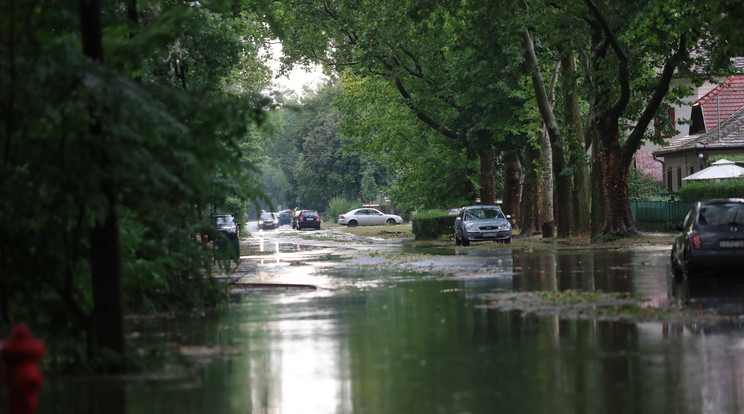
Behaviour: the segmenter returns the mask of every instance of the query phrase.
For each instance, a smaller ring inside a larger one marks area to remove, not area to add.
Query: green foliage
[[[86,59],[80,52],[76,4],[59,3],[52,7],[39,7],[35,2],[16,2],[18,15],[28,19],[23,25],[13,25],[6,19],[0,20],[0,29],[15,44],[2,46],[0,87],[7,110],[0,112],[0,142],[4,142],[0,161],[0,328],[8,321],[25,321],[46,340],[51,354],[74,364],[85,358],[84,345],[92,316],[90,229],[105,217],[110,205],[105,190],[114,189],[126,312],[146,312],[217,305],[224,297],[224,285],[209,276],[213,265],[209,249],[195,237],[213,231],[208,211],[213,201],[218,205],[229,196],[239,204],[262,195],[252,177],[253,167],[243,160],[240,143],[248,138],[248,126],[261,121],[266,101],[251,92],[259,89],[245,78],[233,79],[235,67],[250,56],[246,41],[251,29],[258,36],[262,30],[257,21],[216,14],[196,6],[185,8],[139,3],[143,26],[131,25],[117,12],[104,14],[105,66]],[[91,362],[92,366],[116,365],[103,356],[103,363]]]
[[[341,197],[335,197],[330,200],[324,218],[327,221],[336,222],[339,216],[352,210],[357,208],[361,208],[362,204],[358,201],[349,200],[345,198]]]
[[[650,174],[644,172],[631,166],[628,183],[628,191],[631,199],[640,200],[661,200],[667,198],[661,194],[663,194],[667,191],[662,182],[658,182],[653,180]]]
[[[379,194],[379,189],[375,181],[374,175],[373,171],[368,169],[364,171],[361,181],[361,196],[362,200],[366,200],[368,202],[376,202],[377,198]]]
[[[301,106],[297,103],[287,103],[271,117],[272,129],[264,134],[266,142],[261,142],[267,159],[264,163],[273,167],[264,169],[264,176],[271,172],[277,175],[277,169],[281,170],[284,179],[289,184],[288,191],[284,192],[279,187],[273,194],[272,200],[284,199],[288,206],[295,206],[322,211],[333,197],[352,199],[359,199],[361,188],[361,179],[366,171],[378,186],[387,183],[387,176],[380,162],[367,155],[346,148],[351,142],[340,134],[339,127],[340,114],[331,106],[339,88],[331,81],[314,93],[308,93],[304,98]]]
[[[426,211],[416,214],[412,219],[412,230],[417,240],[437,239],[441,237],[452,236],[454,229],[454,224],[456,216],[447,214],[446,212],[438,211]]]
[[[687,201],[691,202],[700,201],[717,198],[744,198],[744,179],[740,178],[729,179],[719,182],[697,182],[684,185],[679,191],[681,201]]]

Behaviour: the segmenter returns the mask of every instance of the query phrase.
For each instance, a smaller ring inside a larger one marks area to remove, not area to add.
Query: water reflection
[[[542,251],[524,252],[501,249],[492,253],[467,255],[473,269],[488,269],[482,272],[460,272],[451,276],[345,265],[303,266],[304,272],[293,277],[322,279],[329,289],[286,294],[251,294],[223,309],[165,319],[129,319],[130,344],[143,351],[159,353],[172,349],[189,349],[192,365],[180,375],[101,382],[52,378],[42,395],[41,413],[63,412],[93,412],[83,402],[98,401],[90,383],[120,383],[125,402],[113,403],[128,413],[269,413],[467,413],[496,412],[533,413],[575,412],[630,413],[735,413],[744,409],[744,338],[739,330],[696,330],[689,326],[563,319],[558,316],[536,316],[517,311],[504,312],[485,307],[479,294],[497,291],[561,290],[616,291],[682,304],[742,314],[737,308],[744,284],[670,285],[668,249],[611,251]],[[285,254],[272,242],[264,244],[270,255]],[[446,263],[460,257],[445,256]]]

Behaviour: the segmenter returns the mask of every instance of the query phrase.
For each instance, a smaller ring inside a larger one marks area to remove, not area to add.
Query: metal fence
[[[694,203],[692,202],[672,201],[631,201],[631,211],[636,222],[676,223],[681,223]]]

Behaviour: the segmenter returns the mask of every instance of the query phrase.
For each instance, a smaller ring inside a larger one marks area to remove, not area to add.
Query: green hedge
[[[453,233],[454,224],[456,216],[447,214],[446,212],[422,212],[412,218],[412,230],[416,240],[437,239],[444,236],[451,236]]]
[[[692,202],[718,198],[744,198],[744,179],[738,178],[736,179],[729,179],[718,183],[712,182],[700,182],[684,185],[679,191],[681,201],[690,201]]]

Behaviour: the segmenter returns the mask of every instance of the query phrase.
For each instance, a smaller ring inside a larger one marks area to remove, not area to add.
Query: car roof
[[[723,198],[719,199],[712,199],[701,201],[702,206],[703,205],[721,204],[732,203],[744,203],[744,198]]]
[[[486,208],[490,208],[497,209],[501,210],[501,207],[497,205],[476,205],[474,206],[469,206],[463,207],[464,210],[475,209]]]

